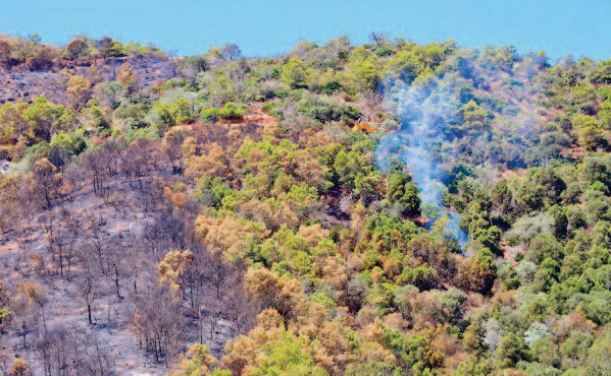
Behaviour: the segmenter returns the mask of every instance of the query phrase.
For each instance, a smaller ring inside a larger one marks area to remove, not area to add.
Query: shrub
[[[232,119],[241,118],[244,114],[244,106],[231,102],[227,102],[222,108],[211,108],[203,110],[201,116],[202,120],[207,121],[215,121],[221,119]]]
[[[324,123],[334,121],[340,121],[351,122],[356,120],[362,115],[357,108],[351,105],[344,104],[325,96],[306,96],[297,103],[297,110],[308,117],[321,123]]]
[[[309,68],[303,60],[295,58],[291,58],[283,67],[280,76],[283,81],[292,88],[296,89],[308,87],[311,74],[311,72]]]

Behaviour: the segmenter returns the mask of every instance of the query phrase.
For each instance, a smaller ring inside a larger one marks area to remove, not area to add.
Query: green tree
[[[309,67],[302,59],[294,58],[290,58],[288,62],[283,66],[280,75],[281,79],[288,85],[292,88],[296,89],[303,88],[308,88],[310,81],[311,72]]]
[[[488,360],[484,358],[478,358],[474,356],[470,356],[470,357],[463,361],[459,365],[453,374],[455,376],[486,376],[490,375],[493,370],[492,366]]]
[[[402,215],[409,217],[416,217],[420,215],[420,207],[421,201],[418,195],[418,190],[412,179],[408,174],[402,173],[394,173],[388,178],[387,198],[390,203],[398,208]]]
[[[386,68],[388,72],[397,76],[406,83],[411,84],[417,77],[425,72],[430,71],[430,69],[426,64],[422,55],[417,51],[413,49],[404,49],[392,57],[388,62]]]
[[[601,182],[606,186],[609,191],[611,191],[611,156],[606,155],[599,157],[590,157],[585,160],[585,165],[583,171],[583,177],[587,182],[592,183],[597,181]]]
[[[611,365],[609,361],[611,354],[611,331],[607,326],[602,335],[598,338],[596,340],[588,352],[588,356],[586,362],[586,373],[589,375],[598,376],[609,375],[611,372]]]
[[[465,135],[476,136],[487,130],[490,124],[490,116],[486,109],[473,100],[470,100],[461,107],[460,112],[462,116],[462,123],[459,127],[460,132]]]
[[[38,96],[33,103],[24,110],[23,115],[24,120],[29,124],[29,136],[35,142],[45,141],[50,142],[52,135],[62,130],[71,130],[77,121],[75,115],[69,110],[60,105],[55,105],[49,101],[43,96]]]
[[[594,150],[599,147],[607,147],[607,142],[604,136],[602,127],[599,121],[593,116],[581,114],[575,114],[571,119],[573,125],[576,131],[580,143],[586,150]]]
[[[524,343],[520,336],[515,333],[511,333],[502,338],[495,352],[497,360],[497,366],[500,368],[509,368],[513,367],[521,360],[527,360],[527,351]]]
[[[322,368],[316,365],[311,356],[305,351],[305,347],[302,340],[288,333],[277,341],[271,343],[266,346],[266,357],[261,361],[261,365],[248,374],[255,376],[277,375],[280,376],[325,376],[329,374]]]
[[[595,69],[592,73],[590,77],[591,82],[597,84],[604,84],[606,85],[611,84],[611,59],[608,59],[601,62]]]
[[[346,70],[346,77],[348,82],[353,86],[355,91],[364,94],[372,93],[376,90],[381,81],[379,63],[377,57],[367,50],[362,47],[359,47],[352,51]]]
[[[600,110],[599,109],[598,115],[602,128],[608,131],[611,130],[611,99],[608,99],[602,103]]]

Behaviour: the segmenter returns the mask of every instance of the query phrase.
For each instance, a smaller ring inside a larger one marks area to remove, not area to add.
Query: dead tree
[[[142,291],[133,297],[135,309],[133,318],[134,328],[140,339],[140,344],[146,354],[152,356],[156,363],[168,362],[169,358],[177,351],[178,338],[183,328],[183,324],[181,312],[181,307],[178,300],[174,295],[174,291],[166,284],[160,284],[155,281],[149,281],[150,286],[146,291]]]
[[[32,186],[32,190],[43,209],[48,209],[52,207],[55,200],[59,197],[62,184],[62,176],[54,165],[46,158],[42,158],[35,162],[33,169]]]
[[[105,267],[105,263],[107,244],[107,240],[108,240],[103,228],[106,224],[105,220],[101,217],[100,217],[93,214],[89,216],[89,225],[88,230],[89,240],[88,244],[91,252],[94,255],[98,262],[99,269],[103,275],[107,275],[107,268]]]
[[[88,321],[90,325],[93,325],[93,305],[97,299],[101,296],[101,290],[100,292],[99,282],[91,272],[87,271],[83,273],[83,274],[80,280],[77,285],[78,289],[79,296],[86,306],[87,309]]]
[[[36,344],[37,353],[45,376],[91,375],[96,376],[108,376],[113,374],[113,360],[110,354],[110,348],[108,344],[100,340],[94,332],[87,331],[84,333],[75,331],[58,324],[39,338]]]
[[[45,223],[43,223],[47,236],[47,249],[51,257],[51,272],[58,273],[62,279],[64,274],[68,272],[71,265],[72,253],[72,245],[75,239],[74,229],[70,227],[66,228],[66,222],[56,220],[52,215],[43,219]]]
[[[120,292],[121,290],[120,281],[123,274],[123,265],[124,257],[126,257],[126,253],[121,251],[125,248],[121,247],[114,246],[108,248],[107,255],[107,269],[112,277],[112,282],[114,286],[115,294],[119,300],[124,299]],[[115,241],[114,243],[119,243]]]
[[[14,324],[17,329],[17,333],[22,339],[23,348],[28,349],[27,336],[32,333],[35,334],[40,331],[40,322],[42,320],[43,332],[47,332],[47,325],[46,320],[45,307],[48,302],[48,298],[45,290],[39,285],[31,281],[26,281],[19,284],[17,288],[17,292],[12,302],[11,307],[14,313],[13,318]]]

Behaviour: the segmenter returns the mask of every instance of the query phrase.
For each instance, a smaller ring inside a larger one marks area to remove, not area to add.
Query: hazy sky
[[[287,52],[297,40],[304,39],[322,42],[345,33],[354,42],[365,42],[372,31],[382,32],[394,37],[399,36],[419,42],[441,41],[454,38],[461,46],[480,48],[488,44],[514,44],[522,53],[544,49],[551,57],[556,58],[570,53],[576,56],[587,55],[598,59],[611,58],[611,0],[377,0],[371,1],[349,0],[260,0],[36,0],[0,0],[0,33],[25,35],[38,32],[46,42],[63,43],[80,32],[95,37],[110,35],[123,40],[153,43],[175,54],[194,54],[227,42],[237,43],[246,56],[259,56]]]

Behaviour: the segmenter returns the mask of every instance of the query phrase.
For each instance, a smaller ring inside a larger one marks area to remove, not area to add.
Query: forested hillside
[[[303,41],[283,57],[245,58],[236,45],[225,45],[194,57],[171,57],[156,47],[79,37],[62,47],[42,44],[37,38],[0,37],[0,371],[9,375],[360,375],[611,375],[611,153],[611,62],[567,57],[553,63],[544,53],[521,54],[511,46],[471,50],[450,42],[422,45],[373,34],[370,43],[356,46],[343,36],[322,45]]]

